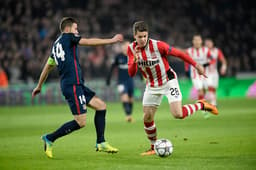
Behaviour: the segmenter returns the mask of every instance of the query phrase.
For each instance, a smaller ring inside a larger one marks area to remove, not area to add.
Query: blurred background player
[[[126,121],[128,122],[132,122],[133,120],[132,115],[133,103],[134,85],[133,78],[129,76],[128,71],[128,64],[127,49],[130,42],[129,41],[125,41],[121,43],[121,53],[117,55],[116,56],[112,65],[109,73],[107,77],[106,83],[109,87],[110,83],[111,77],[113,71],[117,66],[118,70],[118,73],[117,88],[120,95],[121,100],[123,104],[123,106],[126,116]]]
[[[197,34],[193,36],[192,42],[193,46],[187,49],[187,54],[194,60],[198,63],[204,66],[205,68],[212,64],[216,62],[216,60],[212,59],[210,51],[207,47],[201,46],[203,45],[203,41],[201,35]],[[208,79],[201,75],[200,75],[194,67],[192,67],[187,63],[185,63],[185,68],[186,72],[189,72],[191,80],[192,80],[193,87],[197,90],[198,96],[198,100],[201,100],[205,98],[206,90],[208,89],[207,80]],[[208,74],[206,71],[206,75],[208,76]]]
[[[59,138],[68,134],[85,126],[86,120],[87,106],[91,107],[92,109],[96,110],[94,120],[96,131],[97,136],[96,145],[96,151],[102,151],[114,153],[118,152],[118,150],[107,143],[104,136],[105,129],[105,125],[106,105],[100,98],[96,97],[94,92],[84,85],[84,82],[79,62],[78,45],[82,45],[86,46],[93,45],[99,45],[110,44],[122,41],[123,37],[119,33],[110,39],[106,39],[90,38],[92,39],[82,38],[78,33],[78,27],[76,19],[70,17],[66,17],[61,20],[60,24],[60,28],[61,34],[54,43],[52,48],[52,52],[42,71],[37,85],[34,89],[32,93],[32,98],[36,95],[41,92],[41,88],[47,77],[50,72],[56,65],[61,79],[61,89],[64,96],[69,105],[71,111],[75,119],[65,123],[60,128],[53,132],[42,136],[42,140],[44,141],[46,155],[50,158],[54,157],[53,156],[52,151],[52,146],[54,141]]]
[[[213,42],[212,39],[206,39],[205,42],[205,46],[209,48],[211,55],[211,56],[216,62],[213,63],[206,67],[207,76],[208,76],[207,80],[208,90],[208,96],[210,103],[216,106],[217,105],[216,92],[217,87],[218,89],[219,80],[219,76],[217,63],[218,63],[217,61],[220,61],[221,65],[220,69],[220,73],[221,75],[225,75],[227,70],[227,63],[225,58],[222,52],[219,48],[215,47]]]
[[[167,98],[169,103],[171,113],[175,118],[179,119],[183,119],[191,115],[198,110],[205,110],[210,112],[216,115],[219,114],[217,108],[203,100],[199,100],[197,103],[193,104],[182,105],[182,95],[180,90],[177,76],[174,70],[170,66],[167,59],[167,56],[175,56],[192,65],[198,73],[198,75],[206,76],[204,72],[203,66],[195,62],[190,56],[183,52],[169,45],[164,42],[148,38],[149,30],[147,24],[143,21],[139,21],[134,23],[133,28],[133,33],[135,41],[131,43],[128,47],[127,52],[129,58],[128,61],[128,71],[130,76],[135,76],[138,69],[142,72],[142,74],[147,81],[146,87],[143,95],[144,129],[147,136],[151,143],[151,148],[147,151],[142,153],[141,155],[154,155],[155,153],[153,148],[155,142],[157,138],[157,131],[156,126],[154,121],[154,117],[158,107],[161,103],[164,94]]]

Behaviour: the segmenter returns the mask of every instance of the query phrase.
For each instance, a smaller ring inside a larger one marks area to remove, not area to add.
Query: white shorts
[[[219,76],[218,72],[211,72],[210,74],[209,72],[207,76],[209,77],[205,80],[207,80],[207,83],[208,87],[212,87],[217,88],[219,83]]]
[[[152,88],[148,86],[147,85],[143,96],[143,106],[159,106],[161,103],[162,99],[164,95],[168,98],[168,102],[171,103],[176,101],[180,101],[182,100],[182,96],[177,79],[171,79],[173,80],[169,80],[166,84],[159,88]]]
[[[203,89],[207,89],[208,88],[207,79],[207,78],[202,77],[204,76],[197,76],[196,78],[192,78],[192,83],[196,90],[197,89],[198,90]]]

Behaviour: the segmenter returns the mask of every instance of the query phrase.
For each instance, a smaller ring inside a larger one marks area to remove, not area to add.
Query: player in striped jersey
[[[198,63],[199,63],[205,67],[206,68],[210,65],[216,63],[216,60],[212,58],[211,53],[208,47],[206,47],[202,46],[202,39],[201,35],[197,34],[193,36],[192,44],[193,42],[193,47],[188,48],[186,51],[189,56]],[[207,89],[208,89],[208,85],[207,82],[208,78],[207,79],[198,73],[194,67],[190,67],[192,66],[188,63],[185,63],[185,70],[188,71],[189,71],[191,80],[194,87],[197,90],[198,94],[198,99],[201,100],[205,98],[205,94]],[[208,76],[208,69],[205,69],[205,72],[207,75]]]
[[[97,138],[96,143],[96,151],[102,151],[115,153],[119,150],[113,147],[105,141],[104,132],[105,134],[105,124],[106,106],[105,102],[100,99],[96,95],[92,90],[85,86],[82,73],[79,62],[78,45],[89,46],[112,44],[123,40],[123,36],[120,34],[115,35],[112,39],[86,38],[82,38],[78,33],[78,27],[77,22],[74,18],[70,17],[64,17],[60,23],[60,28],[61,34],[54,43],[52,48],[52,52],[48,60],[43,69],[41,74],[37,85],[34,89],[32,93],[32,98],[42,91],[41,90],[43,84],[51,70],[55,67],[57,67],[61,79],[60,84],[62,92],[66,99],[69,105],[71,111],[74,117],[74,119],[64,124],[55,131],[51,133],[42,136],[45,148],[45,153],[49,158],[53,157],[52,149],[53,147],[53,143],[59,138],[69,134],[72,132],[84,127],[86,123],[87,107],[88,106],[96,110],[94,120],[96,131]]]
[[[181,119],[191,115],[198,110],[205,110],[210,112],[216,115],[219,114],[217,108],[203,100],[201,100],[193,104],[182,105],[182,95],[179,87],[178,80],[177,76],[175,72],[170,66],[167,59],[167,56],[173,56],[178,57],[188,63],[195,67],[199,74],[205,76],[203,66],[197,63],[190,57],[188,55],[173,47],[172,47],[164,42],[148,38],[148,32],[149,32],[147,24],[143,21],[139,21],[134,23],[133,28],[133,33],[135,41],[131,43],[128,47],[127,52],[129,58],[128,61],[128,71],[130,76],[134,76],[139,68],[147,82],[143,98],[144,126],[145,131],[149,140],[150,140],[151,144],[150,150],[147,151],[141,154],[144,155],[151,155],[155,154],[154,149],[153,151],[154,144],[157,138],[157,133],[156,126],[154,122],[154,118],[157,108],[160,104],[163,96],[165,95],[168,99],[171,114],[176,118]]]
[[[207,67],[206,66],[206,71],[208,76],[207,80],[208,90],[209,95],[208,96],[210,103],[216,106],[217,105],[216,94],[216,89],[218,88],[219,78],[218,68],[217,63],[219,62],[213,62],[215,63],[211,64]],[[213,42],[212,39],[206,39],[205,42],[205,46],[209,48],[211,55],[214,60],[219,61],[221,62],[220,73],[221,75],[225,75],[226,73],[227,67],[227,63],[225,58],[222,52],[219,48],[215,47]]]

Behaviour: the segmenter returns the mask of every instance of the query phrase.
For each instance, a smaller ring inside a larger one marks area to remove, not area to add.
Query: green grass
[[[120,169],[124,170],[175,169],[249,169],[256,169],[256,100],[250,99],[224,99],[219,101],[220,116],[211,116],[210,119],[204,119],[201,112],[197,112],[195,115],[184,120],[177,120],[173,118],[169,112],[168,104],[165,102],[160,106],[155,119],[158,130],[158,138],[162,137],[170,139],[174,146],[174,151],[172,156],[165,158],[161,158],[157,156],[141,157],[140,153],[147,149],[149,145],[143,129],[141,101],[135,104],[134,111],[135,123],[129,124],[124,121],[124,115],[121,103],[108,103],[106,138],[112,145],[118,147],[121,151],[117,154],[99,153],[95,152],[95,132],[93,122],[93,111],[89,109],[87,124],[85,128],[56,141],[54,148],[54,159],[49,159],[44,155],[42,142],[39,137],[44,133],[53,131],[65,122],[72,119],[69,109],[66,105],[60,106],[0,107],[0,169],[4,170],[8,169],[13,170],[40,169],[44,170],[51,169],[66,169],[111,170]]]

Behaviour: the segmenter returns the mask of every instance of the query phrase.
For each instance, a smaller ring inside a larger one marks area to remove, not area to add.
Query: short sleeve
[[[72,43],[77,44],[78,44],[81,38],[81,36],[77,34],[71,34],[71,39]]]

